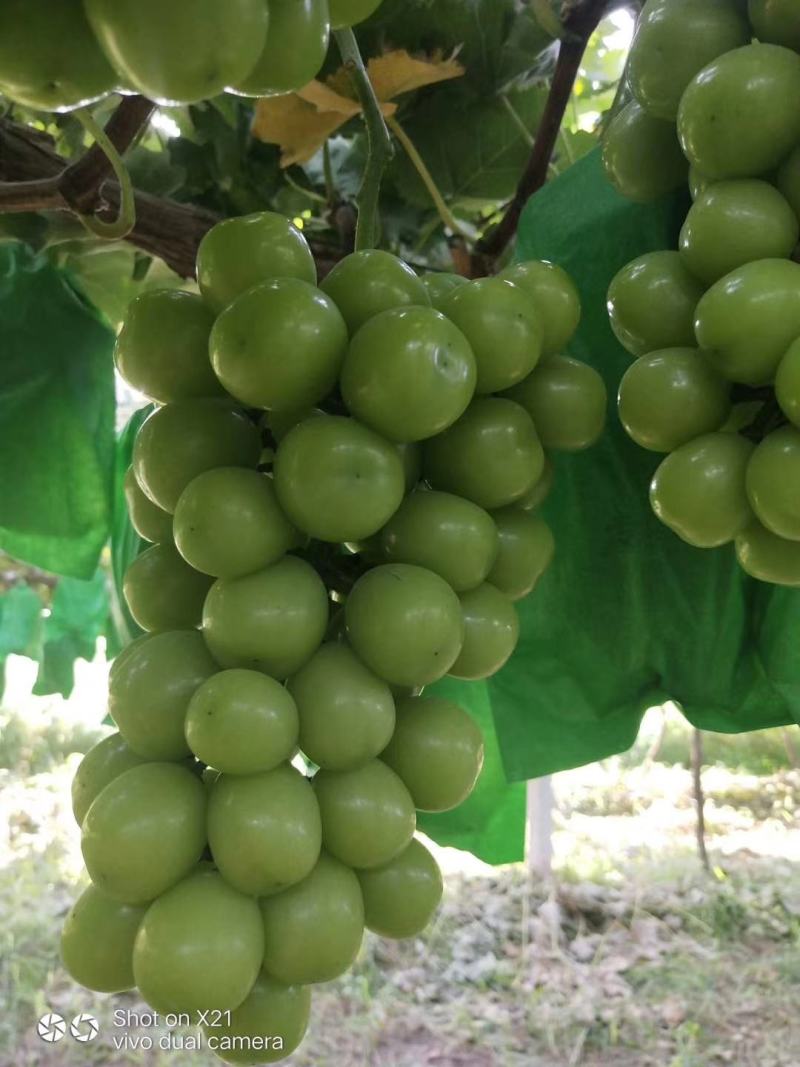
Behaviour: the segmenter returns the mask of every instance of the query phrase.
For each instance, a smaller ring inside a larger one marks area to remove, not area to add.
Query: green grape
[[[683,149],[690,162],[711,179],[756,178],[778,166],[800,139],[800,111],[793,102],[800,96],[800,55],[772,44],[749,44],[720,56],[706,66],[687,88],[681,100],[678,118],[678,132]]]
[[[438,310],[442,310],[441,305],[445,298],[456,288],[469,284],[469,280],[461,275],[445,272],[432,272],[421,275],[420,280],[425,288],[431,305]]]
[[[775,379],[775,396],[784,414],[796,426],[800,426],[800,338],[791,344],[779,364]]]
[[[156,633],[136,647],[112,673],[109,684],[109,712],[131,750],[139,756],[150,760],[173,761],[184,759],[191,754],[184,733],[185,718],[190,699],[200,685],[218,671],[200,633],[191,630]]]
[[[512,600],[518,600],[530,593],[552,560],[555,547],[552,531],[542,518],[520,509],[517,504],[492,513],[499,539],[499,550],[494,563],[487,576],[488,582]]]
[[[462,803],[472,792],[483,765],[484,745],[480,729],[468,713],[451,701],[438,697],[416,696],[397,701],[397,728],[381,758],[400,778],[410,793],[416,809],[432,812],[448,811]]]
[[[259,973],[263,957],[264,935],[258,904],[227,884],[218,872],[202,866],[162,895],[150,907],[137,933],[133,953],[133,968],[137,986],[142,997],[149,1006],[159,1013],[193,1013],[210,1009],[224,1012],[236,1008],[245,1000]]]
[[[215,782],[209,798],[208,815],[208,839],[214,861],[224,879],[241,892],[253,896],[268,896],[302,880],[310,873],[319,858],[321,841],[320,811],[313,789],[300,773],[287,763],[267,772],[246,776],[222,776]]]
[[[205,471],[217,467],[229,466],[256,467],[261,453],[260,435],[256,426],[227,400],[197,399],[167,405],[154,411],[143,423],[136,437],[133,452],[133,468],[140,487],[153,502],[166,511],[173,513],[182,492],[193,479]]]
[[[254,67],[229,90],[245,96],[263,97],[292,92],[301,89],[314,79],[322,66],[328,49],[330,25],[327,0],[269,0],[269,18],[265,45]]]
[[[162,404],[183,400],[223,395],[224,390],[213,372],[209,358],[209,338],[214,321],[214,315],[200,296],[188,292],[170,289],[149,291],[138,296],[129,304],[122,329],[117,338],[114,353],[117,370],[129,385],[149,398]]]
[[[800,232],[800,223],[786,199],[769,183],[756,180],[716,182],[698,197],[688,214],[680,235],[680,253],[689,271],[705,283],[712,284],[733,270],[755,260],[789,257],[796,246]]]
[[[404,481],[406,492],[409,492],[417,486],[421,476],[421,470],[422,454],[420,444],[413,442],[406,442],[395,445],[400,456],[404,472]]]
[[[132,751],[120,733],[112,733],[93,746],[84,756],[79,765],[72,782],[71,791],[71,805],[76,822],[80,826],[92,802],[108,783],[127,770],[144,762],[143,758]]]
[[[550,450],[579,451],[595,443],[602,433],[605,425],[607,401],[605,384],[596,370],[587,364],[568,356],[556,355],[543,360],[526,379],[504,394],[524,407],[532,418],[543,447]]]
[[[354,872],[331,856],[322,853],[315,867],[305,879],[279,894],[261,901],[264,932],[264,971],[272,977],[288,985],[327,982],[341,975],[351,967],[358,953],[364,934],[364,905],[358,879]]]
[[[382,0],[330,0],[330,11],[332,27],[338,29],[353,26],[363,21],[378,9]]]
[[[767,259],[744,265],[721,279],[703,296],[696,309],[696,330],[697,342],[717,369],[730,380],[756,386],[766,384],[773,379],[781,360],[792,343],[800,334],[800,264],[780,259]]]
[[[747,469],[746,481],[748,498],[758,521],[771,532],[787,540],[800,541],[800,497],[797,492],[797,486],[800,480],[800,432],[792,426],[784,426],[768,434],[756,447],[752,454]]]
[[[580,297],[577,288],[567,272],[553,262],[532,260],[515,263],[501,271],[499,277],[507,279],[517,285],[532,299],[543,327],[542,356],[547,357],[561,353],[574,336],[580,321],[581,313]]]
[[[188,769],[169,763],[148,763],[128,770],[111,781],[93,801],[83,821],[81,846],[86,867],[94,884],[109,897],[127,903],[144,903],[155,899],[187,875],[199,860],[206,843],[206,791],[199,778]]]
[[[93,102],[114,89],[116,77],[91,32],[80,0],[5,0],[0,11],[0,91],[10,99],[24,106],[45,111],[69,110]]]
[[[658,518],[689,544],[701,548],[714,548],[732,541],[753,520],[745,486],[745,473],[754,446],[743,437],[730,433],[710,433],[697,438],[681,446],[664,459],[656,471],[650,487],[651,504]]]
[[[209,593],[203,611],[203,635],[213,656],[223,668],[243,667],[260,670],[282,680],[295,673],[311,656],[322,641],[328,622],[328,601],[325,587],[313,568],[305,561],[292,556],[288,556],[261,571],[242,578],[216,580]]]
[[[128,468],[124,480],[124,492],[127,509],[132,525],[137,534],[145,540],[155,543],[171,542],[172,538],[172,516],[152,502],[144,493],[139,486],[132,468]]]
[[[498,508],[522,498],[540,478],[544,468],[544,453],[533,422],[527,412],[519,404],[504,398],[480,398],[473,402],[462,417],[444,433],[426,442],[423,448],[423,473],[433,487],[463,496],[487,509]]]
[[[800,146],[798,146],[786,158],[778,170],[776,182],[778,188],[792,208],[796,216],[800,219]]]
[[[179,498],[174,515],[175,544],[184,559],[197,570],[216,577],[233,578],[245,576],[278,561],[288,550],[299,543],[299,534],[286,517],[278,504],[272,479],[264,474],[243,468],[223,467],[206,471],[190,482]]]
[[[688,163],[681,150],[674,123],[651,116],[635,101],[631,101],[617,113],[608,125],[603,139],[602,162],[609,181],[622,196],[637,202],[647,202],[655,200],[678,188],[687,181]]]
[[[395,723],[394,703],[389,686],[364,665],[346,644],[328,643],[322,645],[306,664],[289,680],[288,687],[297,704],[300,727],[299,743],[304,754],[320,767],[333,770],[348,770],[361,765],[377,756],[391,739]]]
[[[261,1064],[278,1062],[288,1056],[299,1046],[306,1032],[310,1009],[311,990],[304,986],[287,987],[270,978],[262,972],[244,1002],[231,1013],[230,1022],[224,1017],[217,1025],[204,1024],[205,1039],[208,1048],[227,1063],[242,1064]]]
[[[524,511],[532,511],[539,508],[549,495],[554,483],[555,473],[551,460],[545,455],[543,471],[539,478],[525,495],[514,502],[514,506]]]
[[[444,580],[431,571],[418,566],[402,564],[390,564],[376,567],[364,574],[355,584],[346,601],[345,614],[347,636],[355,652],[377,675],[393,685],[420,686],[433,683],[449,671],[460,652],[464,637],[464,625],[458,597]]]
[[[197,278],[201,293],[215,312],[219,313],[239,296],[254,286],[274,278],[298,278],[312,285],[316,284],[316,267],[312,253],[300,230],[284,216],[273,212],[260,212],[224,220],[213,227],[201,241],[197,258]]]
[[[126,570],[123,581],[123,590],[126,602],[133,618],[145,631],[162,631],[196,627],[200,624],[204,601],[213,580],[190,567],[171,544],[159,544],[152,546],[139,555]]]
[[[749,43],[752,36],[747,20],[732,2],[716,0],[648,0],[640,15],[628,65],[628,80],[633,94],[641,106],[654,116],[673,121],[677,118],[681,96],[688,85],[706,65],[724,53]]]
[[[185,736],[191,750],[198,759],[225,774],[248,775],[271,770],[292,756],[296,750],[299,732],[298,710],[291,695],[275,680],[259,672],[240,669],[233,669],[220,672],[204,681],[191,697],[185,719]]]
[[[326,414],[321,408],[307,407],[285,412],[270,411],[264,415],[264,424],[272,436],[277,445],[281,442],[291,429],[307,419]]]
[[[476,680],[489,677],[501,669],[515,649],[519,635],[519,619],[511,599],[488,582],[464,594],[460,597],[465,627],[464,641],[460,654],[448,672],[454,677],[471,680]]]
[[[748,0],[748,14],[755,35],[760,41],[781,45],[800,52],[800,13],[794,0]]]
[[[218,317],[211,332],[210,353],[213,368],[228,392],[246,406],[285,411],[314,406],[329,394],[336,382],[346,350],[348,337],[344,320],[332,300],[306,281],[290,277],[270,279],[238,296]]]
[[[612,329],[622,346],[635,357],[670,347],[693,347],[696,343],[694,331],[694,317],[697,304],[704,292],[704,286],[690,274],[677,251],[659,251],[645,254],[627,264],[613,278],[608,291],[608,312]]]
[[[394,441],[403,442],[417,441],[443,431],[463,414],[474,394],[476,382],[476,360],[469,342],[458,327],[433,308],[410,307],[388,310],[370,319],[353,337],[344,364],[341,382],[342,395],[349,410],[364,423]],[[453,292],[465,292],[463,287]]]
[[[348,867],[373,868],[388,862],[406,848],[413,836],[416,822],[413,800],[406,787],[396,773],[383,762],[375,759],[354,770],[339,772],[320,770],[313,781],[322,819],[322,837],[324,848]]]
[[[442,313],[462,331],[474,353],[477,370],[475,390],[479,395],[505,390],[527,376],[541,357],[543,338],[543,322],[535,302],[531,302],[528,292],[507,279],[495,277],[481,279],[453,289],[441,303]]]
[[[693,348],[669,348],[640,357],[628,369],[620,382],[618,404],[620,420],[629,436],[642,447],[657,452],[670,452],[703,434],[720,429],[729,417],[731,409],[730,385],[709,363],[703,353]]]
[[[498,548],[497,531],[491,516],[481,507],[459,496],[427,490],[417,490],[409,495],[381,533],[381,546],[384,557],[394,563],[415,564],[429,569],[441,577],[457,592],[473,588],[485,580],[496,557]]]
[[[359,871],[358,876],[363,896],[367,927],[383,937],[399,939],[412,937],[422,932],[432,919],[443,893],[443,881],[438,865],[429,851],[415,838],[406,850],[387,864],[374,870]]]
[[[344,318],[352,337],[367,321],[385,311],[407,305],[429,306],[430,302],[425,286],[410,267],[396,256],[378,249],[367,249],[350,254],[337,263],[319,286],[334,302]]]
[[[89,885],[74,904],[67,916],[61,935],[60,947],[62,960],[67,971],[74,980],[84,987],[98,992],[111,993],[126,991],[135,986],[132,962],[134,939],[147,909],[147,905],[130,905],[105,897],[94,885]]]
[[[126,84],[161,104],[187,104],[214,97],[246,75],[256,62],[266,39],[268,12],[263,0],[227,0],[223,6],[216,0],[172,0],[167,4],[154,0],[83,0],[92,27],[104,51]]]
[[[391,516],[402,501],[405,488],[403,464],[397,450],[382,437],[354,420],[338,416],[325,415],[311,418],[293,428],[279,445],[274,466],[275,486],[279,502],[291,521],[311,537],[335,543],[362,540],[377,532]]]
[[[691,198],[694,201],[711,186],[715,183],[705,175],[704,175],[692,164],[689,169],[689,175],[688,179]]]
[[[735,540],[736,553],[739,564],[748,575],[759,580],[785,586],[800,587],[800,542],[782,538],[768,530],[755,520]]]

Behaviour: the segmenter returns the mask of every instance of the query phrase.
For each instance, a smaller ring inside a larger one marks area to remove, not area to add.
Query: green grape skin
[[[268,11],[262,0],[229,0],[222,7],[214,0],[171,0],[168,5],[152,0],[84,0],[87,15],[101,46],[125,84],[160,104],[188,104],[214,97],[247,73],[256,62],[266,39]]]
[[[523,511],[528,512],[534,511],[540,507],[548,497],[554,484],[555,472],[552,462],[549,457],[545,455],[544,467],[539,478],[524,496],[515,501],[513,506]]]
[[[67,111],[97,100],[114,89],[117,77],[93,37],[80,0],[40,0],[36,4],[26,0],[6,0],[0,13],[0,92],[23,106],[45,111]]]
[[[387,863],[407,847],[415,832],[416,818],[412,797],[398,775],[382,761],[375,759],[356,769],[343,772],[320,770],[313,781],[322,819],[322,839],[325,850],[349,867],[359,869],[377,867]]]
[[[798,146],[786,158],[778,170],[776,178],[777,187],[790,205],[796,216],[800,219],[800,146]]]
[[[519,636],[519,619],[513,603],[509,597],[488,582],[475,589],[462,594],[460,598],[465,628],[464,642],[460,653],[449,672],[451,676],[467,680],[478,680],[492,676],[502,668],[515,649]]]
[[[628,263],[613,278],[608,291],[608,310],[611,327],[620,344],[630,353],[636,357],[666,348],[695,346],[694,320],[695,310],[705,288],[687,269],[678,251],[660,251],[645,254]]]
[[[128,514],[135,532],[143,539],[152,543],[163,543],[172,541],[172,516],[156,505],[146,496],[139,486],[132,468],[128,468],[124,478],[124,493]]]
[[[485,580],[497,556],[498,546],[497,530],[491,516],[482,508],[463,497],[429,490],[417,490],[409,495],[381,533],[381,548],[384,558],[393,563],[414,564],[428,569],[443,578],[457,593],[475,587]]]
[[[147,909],[146,905],[124,904],[106,897],[91,883],[73,905],[65,921],[60,940],[61,959],[69,975],[83,987],[97,992],[114,993],[130,990],[135,984],[132,962],[134,939]]]
[[[443,812],[453,809],[467,799],[476,784],[483,765],[484,745],[482,734],[474,720],[459,705],[440,697],[414,696],[398,701],[396,730],[381,758],[400,778],[408,790],[417,809],[429,812]]]
[[[334,543],[364,540],[381,529],[401,503],[406,488],[403,463],[396,448],[382,437],[353,419],[326,415],[311,418],[294,427],[280,443],[274,463],[275,487],[280,505],[294,525],[313,538]]]
[[[800,52],[800,14],[793,0],[748,0],[748,14],[755,35],[760,41],[784,46]]]
[[[680,187],[687,181],[688,163],[681,150],[674,124],[649,115],[636,101],[631,101],[610,121],[603,139],[602,161],[608,179],[617,191],[627,199],[641,203],[653,201]]]
[[[224,1012],[236,1008],[245,1000],[259,973],[263,957],[264,934],[258,903],[229,886],[218,872],[202,866],[158,898],[149,908],[138,930],[133,950],[133,971],[140,994],[147,1004],[162,1015],[185,1012],[190,1014],[210,1009]]]
[[[184,489],[198,475],[214,467],[235,466],[255,468],[261,455],[261,444],[259,430],[228,400],[196,399],[167,405],[152,412],[141,426],[135,439],[133,453],[133,468],[138,483],[149,499],[164,510],[172,514]]]
[[[359,871],[358,876],[364,900],[365,915],[368,928],[382,937],[400,939],[412,937],[420,933],[428,926],[440,902],[443,892],[442,875],[434,858],[421,842],[414,838],[405,851],[384,866],[373,870]]]
[[[326,414],[322,409],[314,407],[308,407],[284,412],[270,411],[265,414],[263,425],[268,429],[276,444],[280,444],[291,429],[307,419]]]
[[[509,388],[529,374],[541,356],[543,337],[543,323],[536,304],[531,302],[525,290],[506,278],[482,278],[467,285],[454,288],[441,304],[443,314],[461,330],[474,354],[477,371],[475,390],[478,394],[488,394]]]
[[[321,283],[320,288],[335,303],[342,315],[351,337],[369,320],[387,310],[410,305],[429,306],[430,302],[425,285],[410,267],[397,257],[380,249],[368,249],[352,253],[338,262]]]
[[[562,353],[573,337],[579,325],[581,314],[580,296],[574,282],[563,268],[551,262],[534,260],[516,263],[502,270],[498,277],[509,280],[520,288],[531,298],[538,313],[543,327],[542,356],[546,357]]]
[[[330,0],[330,10],[332,29],[340,29],[356,25],[367,18],[378,9],[383,0]]]
[[[171,762],[187,758],[191,753],[184,734],[186,714],[190,699],[201,684],[217,672],[217,667],[206,647],[201,634],[191,629],[150,635],[147,640],[137,645],[110,675],[108,706],[110,714],[132,752],[144,759]]]
[[[800,338],[790,345],[778,366],[775,378],[775,396],[782,411],[793,425],[800,427]]]
[[[264,931],[264,972],[287,985],[303,985],[330,981],[344,973],[351,967],[358,953],[364,934],[364,905],[358,879],[355,873],[339,861],[323,852],[313,870],[305,879],[279,894],[260,901]]]
[[[705,175],[702,174],[694,165],[690,165],[688,178],[689,190],[691,198],[694,201],[711,186],[715,183]]]
[[[751,33],[747,20],[734,4],[714,0],[648,0],[639,17],[628,66],[628,78],[632,93],[638,102],[649,114],[662,119],[676,121],[681,97],[687,86],[704,67],[720,55],[750,43]]]
[[[292,277],[269,279],[237,297],[218,317],[211,332],[210,355],[214,371],[228,392],[245,406],[285,411],[314,406],[329,394],[336,382],[346,352],[348,336],[344,320],[332,300],[309,283]]]
[[[197,278],[201,293],[214,312],[218,314],[242,294],[253,287],[273,278],[297,278],[313,286],[317,279],[315,262],[309,246],[299,229],[284,216],[271,212],[260,212],[224,220],[213,227],[200,242],[197,259]]]
[[[711,179],[755,178],[776,168],[800,140],[800,111],[793,104],[800,95],[800,55],[772,44],[749,44],[724,54],[706,66],[688,86],[681,100],[678,118],[678,128],[681,145],[690,162]]]
[[[150,399],[162,404],[191,399],[224,395],[224,390],[214,373],[209,358],[209,339],[215,316],[200,296],[184,291],[170,289],[148,291],[138,296],[129,304],[123,326],[116,340],[114,355],[118,372],[130,386]]]
[[[263,570],[239,579],[218,579],[212,587],[204,605],[202,632],[213,658],[224,668],[238,667],[260,670],[281,681],[295,673],[311,656],[322,641],[328,624],[328,599],[324,585],[311,565],[293,556],[287,556]]]
[[[81,847],[87,870],[93,883],[106,895],[121,902],[135,904],[152,901],[187,875],[199,860],[206,843],[206,789],[197,776],[184,767],[169,763],[146,763],[128,770],[111,781],[93,801],[83,821]]]
[[[133,618],[142,629],[153,632],[198,627],[202,617],[203,604],[213,580],[190,567],[171,544],[156,544],[145,550],[130,564],[123,577],[123,590],[126,602]]]
[[[469,284],[469,280],[461,275],[447,272],[429,272],[421,276],[420,280],[425,288],[430,304],[437,310],[442,311],[441,305],[445,298],[455,289]]]
[[[755,260],[789,257],[796,246],[800,232],[800,222],[785,198],[769,183],[757,180],[717,181],[698,197],[688,214],[680,235],[680,252],[686,266],[695,277],[710,285],[737,268]]]
[[[230,1022],[225,1018],[217,1025],[204,1024],[206,1046],[227,1063],[252,1065],[278,1062],[291,1054],[301,1044],[308,1025],[311,995],[307,986],[288,987],[270,978],[262,971],[244,1002],[231,1013]]]
[[[544,453],[533,422],[522,406],[506,398],[477,398],[458,421],[444,433],[426,442],[423,447],[423,473],[433,488],[463,496],[488,510],[498,508],[524,497],[540,478],[544,469]]]
[[[768,530],[755,520],[735,540],[736,553],[739,564],[748,575],[761,581],[789,587],[800,587],[800,542],[782,538]]]
[[[543,448],[570,452],[583,450],[596,442],[602,434],[605,424],[608,399],[604,382],[598,372],[587,364],[568,356],[556,355],[542,360],[527,378],[504,395],[520,404],[532,418]]]
[[[263,673],[241,669],[230,669],[218,673],[204,681],[191,696],[185,718],[185,736],[189,748],[199,760],[224,774],[249,775],[271,770],[292,757],[297,747],[299,732],[298,710],[293,698],[282,685]]]
[[[370,319],[353,337],[344,362],[341,383],[342,395],[350,412],[365,424],[393,441],[404,443],[422,440],[443,431],[463,414],[474,394],[478,375],[474,350],[458,326],[433,308],[410,307],[387,310]],[[463,287],[453,292],[465,292]]]
[[[264,97],[292,92],[301,89],[314,79],[322,66],[328,49],[330,26],[327,0],[269,0],[269,16],[265,45],[254,67],[232,87],[227,89],[243,96]]]
[[[754,447],[752,443],[737,434],[717,432],[704,435],[681,446],[664,459],[654,474],[650,489],[650,500],[657,517],[690,545],[701,548],[714,548],[730,542],[746,528],[753,518],[745,487],[746,468]]]
[[[299,543],[299,534],[286,517],[278,503],[272,479],[263,473],[245,468],[223,467],[203,472],[186,487],[178,501],[174,516],[174,536],[176,548],[194,569],[218,578],[241,578],[276,562]]]
[[[304,754],[320,767],[336,771],[353,769],[378,756],[391,737],[395,724],[394,702],[389,686],[364,665],[347,645],[339,642],[330,642],[322,645],[306,664],[289,680],[288,687],[297,704],[300,725],[299,744]]]
[[[619,419],[630,437],[642,447],[657,452],[670,452],[699,436],[722,428],[731,413],[731,386],[710,364],[701,351],[693,348],[669,348],[642,356],[629,367],[620,382],[618,400]]]
[[[800,481],[800,432],[794,426],[783,426],[766,435],[753,452],[747,468],[746,481],[748,499],[757,518],[763,526],[771,532],[787,540],[800,541],[800,498],[797,492],[797,486]]]
[[[413,442],[406,442],[396,445],[403,466],[405,491],[409,492],[415,488],[420,480],[422,456],[420,444]]]
[[[287,763],[267,772],[245,776],[221,776],[214,784],[208,803],[208,841],[215,863],[220,873],[231,886],[248,896],[269,896],[305,879],[318,861],[321,844],[320,810],[313,789],[300,772]]]
[[[83,757],[74,776],[71,787],[71,806],[76,823],[80,826],[92,802],[107,784],[127,770],[144,762],[143,758],[132,751],[120,733],[116,732],[105,737],[91,748]]]
[[[789,347],[800,334],[800,264],[784,259],[766,259],[747,264],[728,274],[708,290],[697,306],[695,323],[697,342],[714,366],[728,379],[754,386],[764,385],[774,378],[779,364]]]
[[[385,564],[373,568],[358,579],[348,597],[345,606],[346,633],[353,650],[376,675],[393,685],[414,687],[433,683],[449,671],[459,654],[464,640],[464,625],[459,600],[450,586],[436,574],[422,567],[403,564]]]
[[[492,513],[498,533],[499,549],[494,563],[487,576],[488,582],[512,600],[519,600],[532,592],[544,572],[549,566],[554,556],[555,544],[552,530],[541,517],[521,510],[517,504]]]

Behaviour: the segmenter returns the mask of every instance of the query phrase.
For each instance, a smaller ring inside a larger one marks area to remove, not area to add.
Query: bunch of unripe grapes
[[[140,93],[161,104],[189,104],[213,97],[225,91],[250,97],[279,95],[299,89],[315,78],[325,60],[331,31],[358,24],[378,9],[381,0],[5,0],[0,7],[0,92],[22,105],[49,111],[68,111],[99,100],[111,92]]]
[[[638,201],[648,201],[687,181],[693,201],[680,234],[679,250],[649,253],[626,265],[613,280],[607,298],[611,324],[621,343],[636,359],[621,381],[618,402],[620,418],[629,435],[644,448],[668,454],[653,476],[649,495],[655,514],[689,544],[710,549],[733,542],[740,565],[750,576],[780,585],[800,586],[800,263],[796,262],[800,223],[800,4],[791,0],[649,0],[643,9],[629,60],[627,78],[633,98],[608,124],[603,156],[609,178],[624,195]]]
[[[314,259],[301,233],[282,216],[266,213],[221,222],[203,240],[196,265],[200,292],[148,291],[133,302],[115,348],[118,371],[157,406],[139,429],[125,486],[132,523],[151,544],[129,565],[123,588],[131,613],[145,632],[117,657],[110,674],[109,709],[118,730],[85,755],[72,792],[91,884],[70,913],[63,933],[63,957],[72,977],[89,988],[112,992],[134,987],[158,1013],[231,1012],[230,1020],[208,1032],[224,1059],[270,1063],[296,1048],[307,1026],[311,984],[332,980],[353,964],[366,927],[388,938],[414,937],[428,924],[443,891],[437,863],[415,835],[416,811],[446,812],[469,796],[483,764],[483,739],[473,719],[454,702],[421,691],[442,676],[482,680],[502,668],[519,638],[515,601],[530,593],[554,552],[552,533],[536,511],[552,480],[545,448],[580,450],[600,435],[607,402],[597,372],[561,353],[579,322],[579,298],[566,273],[550,263],[526,262],[479,282],[441,273],[420,278],[399,258],[378,249],[349,254],[318,287]],[[279,1049],[235,1047],[247,1035],[281,1037]]]

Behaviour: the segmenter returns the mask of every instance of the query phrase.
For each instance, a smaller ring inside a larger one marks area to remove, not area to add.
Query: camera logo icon
[[[72,1037],[79,1042],[86,1043],[93,1041],[98,1036],[99,1028],[96,1018],[87,1013],[81,1013],[73,1018],[70,1024],[70,1032]]]
[[[49,1012],[43,1015],[37,1022],[37,1032],[39,1037],[46,1043],[56,1043],[64,1038],[66,1031],[66,1023],[63,1017],[56,1013]]]

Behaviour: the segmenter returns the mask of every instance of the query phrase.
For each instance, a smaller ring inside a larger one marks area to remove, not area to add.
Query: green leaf
[[[42,601],[38,594],[26,584],[19,584],[0,595],[0,700],[2,697],[5,684],[5,663],[9,654],[36,656],[41,639],[40,628]]]
[[[33,691],[37,696],[58,693],[65,697],[69,697],[74,685],[74,663],[79,657],[90,661],[95,655],[97,638],[103,633],[108,611],[108,592],[106,574],[101,568],[89,582],[63,578],[59,581],[43,624],[43,647],[39,671]]]

